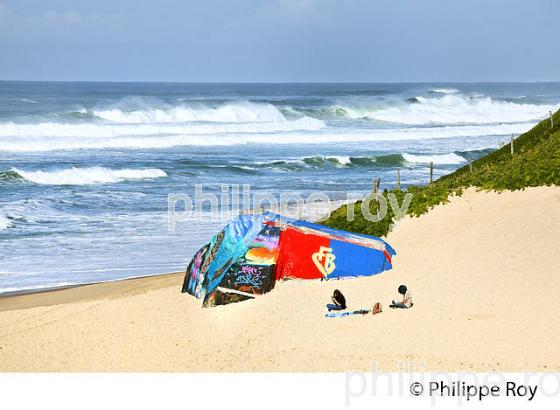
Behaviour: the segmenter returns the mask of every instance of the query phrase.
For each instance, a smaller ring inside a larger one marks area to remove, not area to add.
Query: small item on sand
[[[375,303],[371,311],[372,315],[374,315],[378,314],[382,312],[382,305],[378,302],[376,303]]]
[[[359,309],[359,310],[340,312],[330,312],[325,314],[325,317],[332,317],[330,318],[337,317],[343,317],[357,315],[364,315],[369,313],[372,311],[369,309]]]

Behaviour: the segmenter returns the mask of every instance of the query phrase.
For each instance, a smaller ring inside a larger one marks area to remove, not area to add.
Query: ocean
[[[253,194],[281,195],[322,193],[334,201],[345,201],[348,192],[370,193],[373,178],[381,177],[381,189],[395,186],[397,168],[403,185],[428,183],[428,163],[434,162],[434,177],[443,176],[510,141],[511,136],[521,134],[560,106],[560,83],[416,84],[213,84],[50,82],[0,82],[0,293],[121,279],[183,270],[188,260],[236,210],[229,209],[219,218],[210,218],[208,209],[184,219],[171,232],[168,223],[168,194],[194,195],[195,184],[202,184],[205,192],[220,193],[223,185],[249,185]]]

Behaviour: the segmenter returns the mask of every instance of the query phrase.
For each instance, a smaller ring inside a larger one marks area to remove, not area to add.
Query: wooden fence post
[[[433,181],[433,161],[431,161],[430,164],[430,185]]]
[[[554,128],[554,122],[553,115],[552,111],[549,111],[550,117],[551,128]]]
[[[473,167],[472,160],[469,160],[469,169],[472,174],[473,171]]]
[[[401,170],[397,169],[397,190],[398,190],[402,189],[400,187],[400,171]]]
[[[514,153],[514,138],[512,134],[510,145],[511,155],[515,154]]]
[[[377,179],[373,178],[372,177],[373,191],[375,194],[378,193],[381,179],[379,176]]]

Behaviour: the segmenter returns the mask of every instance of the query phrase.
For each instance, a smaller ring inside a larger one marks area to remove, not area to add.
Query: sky
[[[0,80],[170,81],[185,82],[465,82],[488,81],[560,81],[560,32],[557,25],[560,8],[560,0],[202,0],[0,0]]]

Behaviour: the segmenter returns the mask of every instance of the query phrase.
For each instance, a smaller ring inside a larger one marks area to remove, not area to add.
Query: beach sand
[[[539,371],[560,370],[560,314],[560,187],[542,187],[513,192],[493,193],[469,191],[419,218],[407,218],[387,239],[398,251],[393,270],[373,277],[330,282],[290,281],[278,284],[271,293],[252,301],[203,310],[199,300],[180,293],[182,274],[76,287],[63,290],[0,298],[0,371],[275,371],[418,370]],[[385,309],[380,315],[339,318],[324,318],[324,307],[336,287],[344,293],[350,308],[368,308],[379,300]],[[414,308],[407,310],[392,310],[387,307],[401,282],[407,284],[414,298]]]

